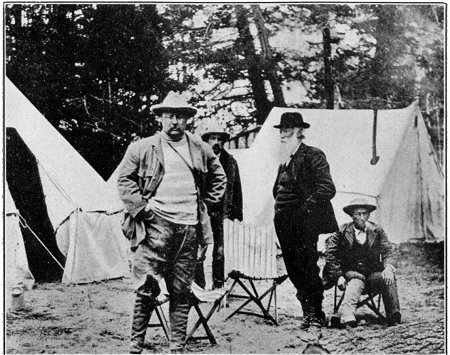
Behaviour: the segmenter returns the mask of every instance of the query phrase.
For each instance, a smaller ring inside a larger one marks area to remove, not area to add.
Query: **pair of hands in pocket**
[[[208,247],[207,243],[206,245],[199,245],[197,255],[197,262],[201,262],[205,260],[206,256],[206,252]],[[147,204],[143,210],[144,214],[144,217],[148,216],[151,211],[149,204]]]

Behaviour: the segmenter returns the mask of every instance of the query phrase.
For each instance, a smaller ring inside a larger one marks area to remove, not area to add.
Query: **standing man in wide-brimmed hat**
[[[188,118],[192,117],[197,113],[197,109],[188,104],[185,98],[171,91],[162,103],[151,107],[152,112],[161,117],[162,131],[154,135],[131,144],[128,149],[119,168],[118,183],[119,194],[126,207],[126,212],[123,228],[125,235],[130,239],[133,252],[132,276],[136,293],[131,333],[131,353],[141,353],[149,320],[160,292],[159,281],[164,277],[170,297],[169,315],[171,327],[170,350],[174,352],[181,351],[185,344],[190,301],[190,290],[198,257],[202,257],[206,249],[206,245],[212,242],[211,227],[205,205],[211,208],[220,201],[226,187],[226,176],[218,158],[209,145],[193,135],[185,131]]]
[[[345,326],[353,327],[357,325],[355,316],[358,301],[364,290],[368,291],[381,292],[386,313],[388,325],[396,325],[401,323],[401,316],[395,276],[395,270],[396,261],[392,245],[389,241],[385,232],[380,226],[373,222],[369,221],[370,213],[376,209],[375,205],[370,204],[364,199],[356,199],[342,209],[350,216],[353,221],[342,225],[339,231],[330,236],[326,243],[326,264],[324,270],[324,283],[331,286],[335,284],[342,290],[346,291],[340,308],[341,314],[341,323]]]
[[[275,199],[275,214],[274,218],[275,228],[280,244],[288,275],[297,290],[297,297],[301,304],[303,312],[303,319],[301,325],[301,329],[320,334],[320,329],[326,325],[325,315],[322,310],[323,290],[322,280],[319,275],[317,244],[319,234],[335,232],[338,228],[332,205],[330,201],[334,196],[336,191],[325,155],[320,149],[303,144],[304,130],[310,127],[309,123],[304,122],[302,115],[298,112],[286,112],[281,115],[280,124],[273,126],[279,129],[284,158],[280,165],[273,189],[273,195]]]
[[[212,227],[214,243],[213,242],[212,267],[213,289],[223,288],[225,280],[225,271],[223,223],[224,219],[237,220],[242,221],[243,217],[243,206],[241,182],[238,165],[233,156],[224,149],[224,143],[229,139],[230,135],[225,131],[223,127],[212,121],[203,127],[202,139],[210,145],[214,152],[219,158],[221,164],[225,171],[227,178],[227,185],[225,193],[220,203],[208,210]],[[203,263],[199,263],[196,274],[195,282],[204,288],[206,283]]]

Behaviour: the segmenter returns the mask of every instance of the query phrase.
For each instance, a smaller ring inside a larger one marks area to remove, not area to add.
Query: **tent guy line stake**
[[[18,215],[19,217],[20,225],[25,228],[29,229],[31,232],[41,244],[44,248],[50,255],[60,267],[63,271],[65,271],[64,267],[61,264],[57,259],[45,245],[35,233],[28,225],[26,221],[23,216],[20,215],[20,212]]]

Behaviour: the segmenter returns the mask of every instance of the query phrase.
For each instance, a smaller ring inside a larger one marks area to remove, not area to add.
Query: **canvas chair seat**
[[[258,227],[237,221],[224,220],[224,237],[225,267],[228,278],[233,280],[229,293],[229,297],[244,300],[226,319],[230,319],[237,314],[243,314],[261,317],[270,321],[275,325],[279,325],[278,321],[277,300],[276,287],[287,279],[287,274],[282,261],[281,256],[277,248],[275,231],[272,226],[262,227]],[[270,286],[263,291],[259,291],[254,282],[263,280],[270,281]],[[245,294],[234,294],[235,286],[240,286]],[[258,309],[258,312],[248,310],[251,304],[256,305]],[[271,313],[272,301],[274,310],[273,315]],[[264,306],[264,304],[267,297],[267,302]]]
[[[202,288],[195,283],[193,283],[191,289],[191,303],[198,317],[197,321],[187,333],[186,342],[194,340],[200,340],[205,339],[209,340],[211,344],[218,344],[208,324],[209,321],[214,313],[219,307],[222,301],[225,297],[228,291],[226,288],[207,291]],[[158,298],[157,306],[154,313],[157,315],[157,322],[152,323],[151,318],[148,327],[162,327],[168,341],[170,338],[170,329],[162,306],[171,299],[167,293],[162,293]],[[206,335],[204,336],[193,336],[201,325],[202,325]],[[210,306],[205,314],[201,309],[200,304],[209,304]]]

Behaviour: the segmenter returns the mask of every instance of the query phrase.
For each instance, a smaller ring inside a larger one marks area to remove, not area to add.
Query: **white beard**
[[[300,142],[296,135],[297,134],[294,134],[288,138],[284,138],[280,146],[280,154],[279,152],[280,163],[284,163],[288,161],[289,160],[290,156],[298,146]]]

